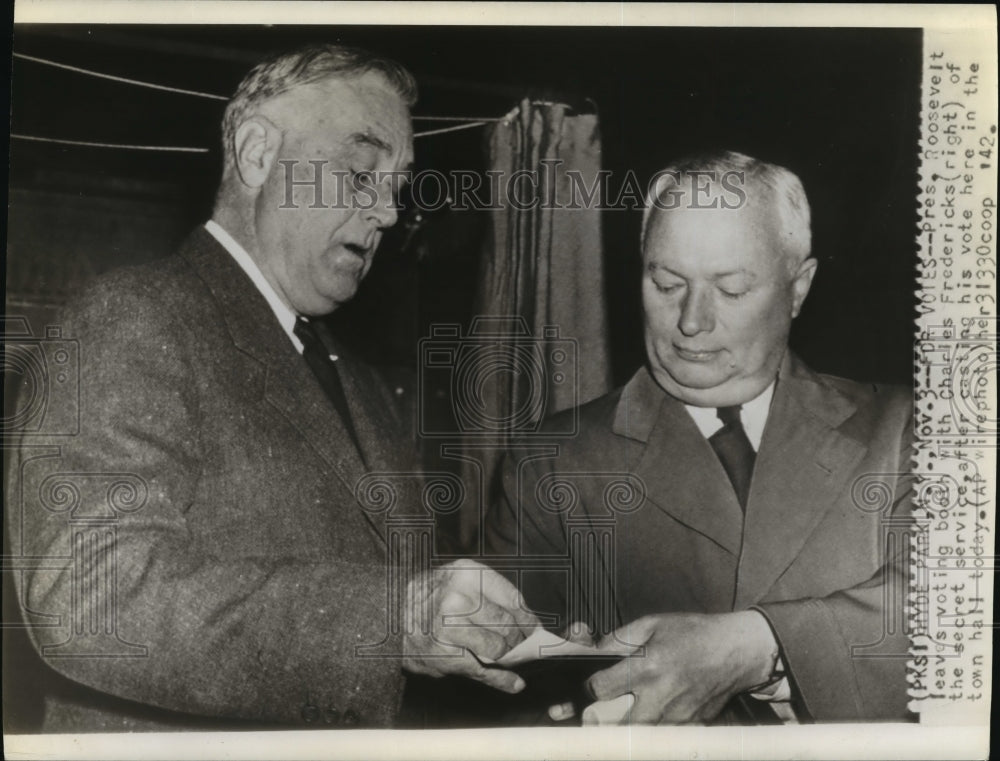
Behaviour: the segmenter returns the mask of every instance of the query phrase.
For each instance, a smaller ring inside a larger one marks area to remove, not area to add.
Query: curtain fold
[[[474,437],[487,484],[491,482],[503,451],[513,439],[531,438],[542,418],[588,401],[610,390],[612,379],[604,282],[600,208],[604,199],[601,181],[601,145],[597,114],[573,115],[565,104],[536,103],[524,98],[516,112],[494,126],[488,136],[489,168],[500,191],[499,207],[490,212],[491,229],[485,244],[470,338],[481,348],[483,366],[476,368],[485,391],[472,401],[479,409],[479,429]],[[480,516],[470,516],[462,533],[474,544],[475,520]]]

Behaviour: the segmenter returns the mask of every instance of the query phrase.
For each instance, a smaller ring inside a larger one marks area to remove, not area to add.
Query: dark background
[[[671,159],[704,149],[733,149],[787,166],[802,178],[812,205],[814,250],[822,265],[792,337],[793,347],[817,369],[854,378],[909,383],[912,376],[920,30],[627,28],[211,27],[27,26],[15,29],[14,50],[129,78],[227,95],[261,54],[317,40],[361,45],[394,57],[415,72],[422,89],[414,114],[501,117],[524,95],[560,100],[600,115],[604,165],[618,181],[631,168],[643,183]],[[12,133],[100,142],[211,147],[207,154],[165,154],[12,141],[8,311],[36,315],[39,305],[56,305],[95,271],[168,253],[191,227],[207,218],[220,169],[218,126],[225,103],[109,82],[15,58],[13,69]],[[402,229],[388,237],[357,301],[336,315],[345,337],[375,361],[414,368],[417,341],[434,321],[465,322],[470,315],[485,213],[442,210],[429,216],[404,250]],[[603,214],[607,293],[612,319],[615,380],[623,383],[642,360],[637,251],[639,211],[609,211]],[[416,139],[417,169],[484,169],[485,127]],[[417,121],[417,132],[446,125]]]
[[[261,55],[307,42],[332,41],[360,45],[395,58],[414,71],[422,89],[415,115],[503,117],[523,96],[562,100],[580,111],[598,111],[601,125],[604,167],[619,179],[631,168],[642,183],[672,159],[704,149],[732,149],[784,165],[801,176],[812,205],[814,252],[821,264],[811,295],[793,329],[792,346],[816,369],[858,379],[911,383],[915,303],[917,153],[921,41],[920,30],[615,28],[32,26],[15,27],[14,51],[120,76],[227,96]],[[209,154],[167,154],[11,141],[6,314],[27,317],[36,336],[56,318],[58,306],[90,277],[108,268],[167,255],[191,227],[207,219],[220,170],[219,124],[225,103],[105,81],[15,58],[12,85],[12,133],[98,142],[211,147]],[[405,225],[387,236],[357,300],[334,315],[343,337],[374,361],[409,373],[416,369],[417,343],[434,322],[469,322],[486,219],[483,211],[437,211],[407,240]],[[605,269],[616,383],[624,382],[642,361],[637,211],[607,211],[603,216]],[[5,630],[4,730],[30,732],[38,715],[28,683],[39,678],[21,629]],[[485,169],[485,129],[481,128],[416,139],[417,169]],[[18,618],[7,578],[4,590],[4,623]],[[417,132],[445,125],[417,121]]]

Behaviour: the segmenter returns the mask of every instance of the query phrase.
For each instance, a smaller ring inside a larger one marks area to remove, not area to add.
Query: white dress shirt
[[[756,453],[759,449],[764,431],[775,386],[773,381],[760,395],[741,406],[740,418],[747,436]],[[780,719],[786,723],[797,723],[790,704],[791,689],[787,677],[762,690],[752,694],[755,698],[771,702],[773,708]],[[718,416],[716,408],[685,405],[687,411],[694,421],[702,435],[707,439],[725,426]],[[778,670],[783,673],[785,669],[783,662],[779,657]]]
[[[296,322],[296,315],[280,298],[254,261],[242,246],[223,228],[214,219],[205,223],[205,228],[229,253],[249,277],[268,303],[293,345],[300,355],[303,351],[303,344],[294,333],[294,329]]]
[[[759,448],[767,418],[775,385],[773,381],[759,396],[741,406],[740,416],[744,429],[751,444],[756,452]],[[724,427],[715,407],[698,407],[690,405],[685,405],[686,410],[693,419],[703,436],[707,439]]]

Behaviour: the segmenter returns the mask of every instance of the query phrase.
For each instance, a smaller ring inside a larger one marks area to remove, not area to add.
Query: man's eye
[[[663,284],[652,281],[658,292],[666,294],[673,293],[680,289],[683,285],[675,283],[671,283]]]
[[[741,298],[745,296],[749,291],[732,291],[724,289],[720,289],[721,293],[728,299],[736,300]]]
[[[363,188],[367,188],[374,187],[375,183],[374,172],[370,170],[351,170],[351,181],[354,188],[359,190]]]

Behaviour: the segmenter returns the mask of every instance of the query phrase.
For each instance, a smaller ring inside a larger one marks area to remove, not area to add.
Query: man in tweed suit
[[[366,472],[412,472],[416,463],[396,401],[372,370],[338,352],[314,321],[350,299],[368,270],[383,231],[397,220],[391,192],[394,180],[413,160],[409,109],[417,94],[412,76],[396,63],[354,49],[318,46],[272,59],[251,70],[228,105],[223,122],[224,170],[211,221],[194,231],[173,257],[103,275],[66,308],[63,333],[78,343],[81,362],[79,420],[49,420],[46,430],[73,430],[70,437],[25,436],[8,472],[8,533],[21,555],[45,559],[19,577],[18,595],[34,644],[47,664],[66,678],[46,695],[45,732],[220,727],[219,720],[322,727],[385,726],[392,723],[403,692],[402,641],[390,631],[385,528],[358,504],[354,489]],[[406,644],[409,668],[422,669],[419,636]],[[389,657],[359,658],[363,648],[380,644]],[[469,674],[469,659],[450,659],[448,668]]]

